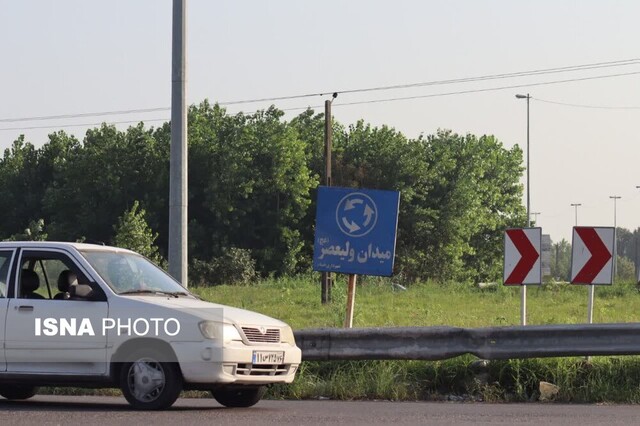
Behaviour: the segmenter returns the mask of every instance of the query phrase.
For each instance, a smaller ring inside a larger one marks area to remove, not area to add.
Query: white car
[[[163,409],[172,405],[183,389],[210,390],[217,401],[228,407],[249,407],[259,402],[268,384],[292,382],[301,361],[301,351],[295,344],[292,329],[281,321],[253,312],[206,302],[189,292],[161,269],[140,255],[128,250],[98,245],[54,242],[0,242],[0,395],[10,399],[25,399],[34,395],[40,386],[119,387],[130,404],[139,409]]]

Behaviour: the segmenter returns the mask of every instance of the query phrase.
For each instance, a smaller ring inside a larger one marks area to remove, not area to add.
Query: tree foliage
[[[130,209],[126,210],[122,216],[118,219],[118,223],[114,227],[113,245],[131,250],[141,254],[145,256],[159,265],[164,265],[164,260],[159,253],[158,247],[154,244],[159,234],[153,232],[147,223],[145,210],[140,208],[139,202],[135,201]]]
[[[346,127],[334,120],[333,185],[401,191],[396,270],[411,278],[449,280],[490,280],[500,276],[503,232],[506,227],[525,225],[525,215],[521,200],[522,152],[518,146],[508,149],[492,136],[459,135],[449,130],[411,140],[390,126],[376,127],[361,121]],[[209,264],[234,252],[240,260],[247,253],[258,274],[289,274],[309,269],[313,243],[316,189],[324,176],[323,115],[307,110],[288,122],[283,119],[283,112],[273,107],[251,114],[228,114],[225,109],[206,101],[189,109],[189,254],[194,264]],[[159,252],[148,252],[156,243],[160,254],[166,254],[168,242],[168,212],[170,125],[147,129],[142,123],[122,131],[108,124],[88,130],[82,142],[62,131],[53,133],[40,149],[19,137],[0,159],[0,198],[5,206],[0,224],[0,238],[7,238],[29,227],[29,222],[44,219],[44,230],[51,239],[74,241],[82,237],[126,245],[153,257]]]
[[[572,252],[571,254],[572,247],[570,243],[563,238],[559,243],[552,244],[551,257],[551,276],[558,281],[570,281]]]
[[[15,234],[6,239],[9,241],[42,241],[47,240],[48,236],[44,231],[45,225],[43,218],[35,221],[31,221],[26,229],[21,233]]]

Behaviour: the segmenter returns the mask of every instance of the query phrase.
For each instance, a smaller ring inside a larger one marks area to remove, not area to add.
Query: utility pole
[[[187,0],[173,0],[172,45],[172,78],[171,101],[171,135],[170,160],[169,231],[169,246],[168,251],[169,273],[186,288],[188,284],[187,235],[188,189],[187,115],[186,94],[186,6]]]
[[[331,100],[325,100],[325,117],[324,140],[325,173],[325,186],[332,186],[332,167],[331,169],[332,160],[331,156],[332,150],[332,118],[331,107],[333,99],[337,98],[337,93],[334,93]],[[323,304],[330,303],[332,299],[331,295],[331,291],[333,284],[333,278],[331,273],[327,272],[321,272],[321,303]]]

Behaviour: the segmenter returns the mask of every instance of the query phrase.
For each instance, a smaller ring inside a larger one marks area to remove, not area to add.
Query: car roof
[[[48,249],[55,248],[64,249],[73,248],[79,251],[97,251],[120,252],[124,252],[135,253],[127,249],[97,244],[92,244],[71,242],[49,241],[4,241],[0,243],[0,249],[5,248],[15,248]]]

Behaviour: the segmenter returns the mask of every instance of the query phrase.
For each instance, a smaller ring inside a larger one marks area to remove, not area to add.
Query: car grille
[[[284,375],[288,374],[289,369],[289,365],[282,364],[280,365],[263,365],[255,366],[251,364],[238,364],[236,368],[236,375],[255,376],[277,376]]]
[[[280,343],[280,330],[276,328],[265,329],[265,331],[263,334],[258,328],[252,327],[241,327],[248,341],[254,343]]]

